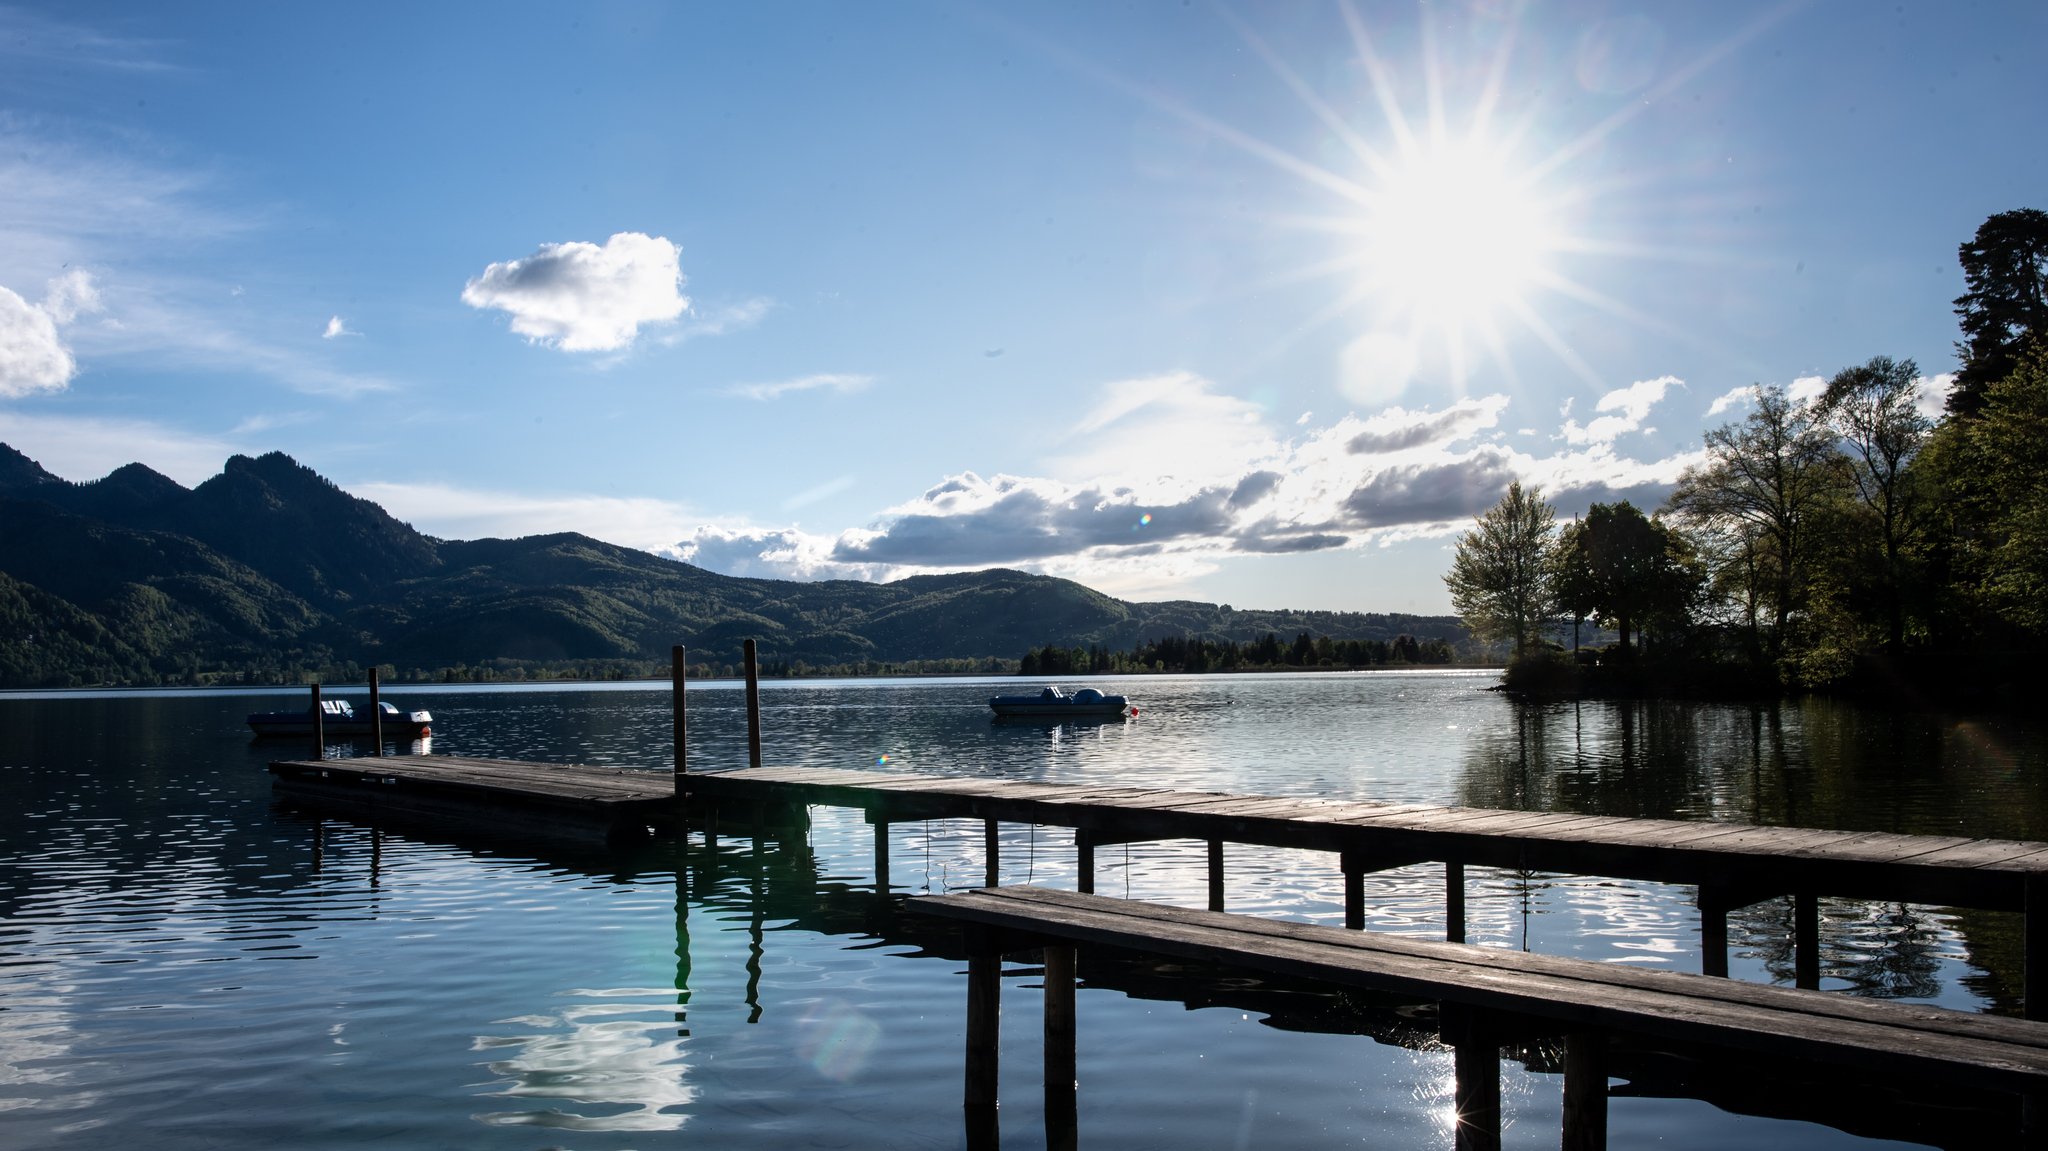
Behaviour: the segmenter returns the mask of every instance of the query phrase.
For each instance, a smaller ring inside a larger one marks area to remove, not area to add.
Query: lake
[[[324,819],[273,803],[265,764],[304,749],[250,741],[242,716],[303,701],[303,690],[0,693],[0,1146],[50,1148],[460,1147],[493,1149],[959,1147],[964,965],[940,933],[872,894],[872,834],[856,812],[817,808],[803,841],[656,841],[624,850],[557,848]],[[762,691],[767,762],[2048,841],[2048,775],[2041,723],[1869,709],[1820,699],[1763,706],[1656,702],[1517,703],[1486,690],[1493,673],[1435,671],[1090,680],[1139,704],[1128,721],[1062,726],[991,724],[984,699],[1020,679],[768,682]],[[1082,1145],[1117,1148],[1448,1146],[1451,1061],[1421,1015],[1240,977],[1194,988],[1160,965],[1084,959],[1078,1005]],[[435,713],[429,752],[667,768],[671,737],[666,684],[389,686],[386,699]],[[1824,899],[1823,986],[1845,992],[2013,1013],[2020,974],[2016,916]],[[1471,868],[1467,911],[1470,942],[1696,972],[1698,923],[1689,888]],[[1613,1147],[1871,1147],[1900,1128],[1850,1133],[1807,1120],[1725,1111],[1648,1074],[1610,1104]],[[1341,923],[1341,882],[1332,856],[1232,847],[1230,910]],[[896,895],[977,886],[982,879],[980,823],[896,824],[890,849]],[[1190,841],[1099,848],[1096,891],[1203,906],[1206,854]],[[1012,1147],[1040,1145],[1035,980],[1014,962],[1006,973],[1003,1133]],[[1506,1146],[1556,1147],[1560,1081],[1538,1054],[1502,1062]],[[1441,867],[1417,866],[1367,878],[1367,927],[1441,938]],[[1790,906],[1772,900],[1730,918],[1730,972],[1739,979],[1791,983]],[[691,769],[744,766],[744,700],[734,683],[691,685]],[[1002,881],[1074,887],[1072,832],[1003,825]],[[1948,1118],[1952,1146],[1968,1145],[1968,1111]]]

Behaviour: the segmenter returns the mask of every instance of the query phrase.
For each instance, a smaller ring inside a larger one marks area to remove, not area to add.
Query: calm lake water
[[[300,702],[301,691],[0,694],[0,1148],[831,1148],[959,1146],[964,965],[942,934],[872,893],[871,832],[856,813],[816,809],[806,842],[658,841],[627,851],[562,849],[321,819],[273,803],[265,762],[303,751],[249,740],[243,714]],[[1092,684],[1132,694],[1140,714],[1120,723],[1056,727],[992,725],[983,701],[1019,680],[771,682],[762,690],[768,762],[1892,831],[2048,839],[2048,775],[2041,724],[1876,711],[1818,700],[1767,707],[1657,703],[1518,704],[1486,691],[1490,673],[1147,677]],[[1421,1014],[1237,978],[1195,992],[1155,965],[1083,961],[1079,1005],[1082,1144],[1098,1148],[1448,1146],[1451,1061]],[[435,713],[431,752],[667,768],[667,686],[639,685],[390,688],[387,699]],[[2013,916],[1823,900],[1824,987],[1974,1010],[2014,1010],[2020,953]],[[1471,942],[1696,971],[1698,924],[1689,888],[1471,869],[1467,935]],[[1646,1072],[1612,1101],[1613,1147],[1864,1147],[1877,1141],[1807,1120],[1721,1110]],[[1341,923],[1341,883],[1331,856],[1233,847],[1228,898],[1233,910]],[[1012,963],[1005,984],[1003,1136],[1012,1147],[1041,1144],[1035,971]],[[1202,906],[1207,888],[1201,845],[1163,842],[1098,850],[1097,891]],[[891,873],[898,895],[981,883],[980,824],[897,824]],[[1539,1052],[1502,1063],[1507,1146],[1556,1147],[1560,1081]],[[1441,870],[1427,865],[1368,877],[1368,927],[1442,937]],[[1731,920],[1731,973],[1746,980],[1791,982],[1790,907],[1771,901]],[[744,765],[744,708],[734,684],[692,685],[691,768]],[[1004,825],[1002,881],[1073,887],[1071,832]],[[1969,1146],[1968,1109],[1950,1115],[1942,1143]]]

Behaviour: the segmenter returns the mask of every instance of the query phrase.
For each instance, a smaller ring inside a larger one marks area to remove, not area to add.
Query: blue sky
[[[102,5],[0,6],[0,439],[75,481],[135,460],[196,485],[234,454],[281,450],[431,534],[454,539],[572,529],[738,574],[865,579],[1006,565],[1071,577],[1130,599],[1192,598],[1247,606],[1443,612],[1451,541],[1514,478],[1541,484],[1567,514],[1622,495],[1652,507],[1756,382],[1797,387],[1878,354],[1917,360],[1934,405],[1954,364],[1956,249],[1993,212],[2044,205],[2048,157],[2036,139],[2048,81],[2026,48],[2048,42],[2048,7],[2030,3],[1557,4],[1454,0],[1430,4]]]

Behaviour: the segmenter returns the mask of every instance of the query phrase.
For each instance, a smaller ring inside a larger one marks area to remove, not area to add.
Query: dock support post
[[[2023,1008],[2025,1019],[2048,1020],[2048,878],[2035,873],[2025,880],[2023,916]]]
[[[876,819],[874,823],[875,836],[874,847],[874,866],[876,891],[880,895],[886,896],[890,890],[889,823],[881,819]]]
[[[757,654],[757,644],[753,638],[744,640],[743,648],[748,735],[749,766],[756,769],[762,766],[761,730]]]
[[[321,686],[317,681],[310,685],[312,728],[312,758],[316,760],[324,759],[325,740],[321,693]]]
[[[1077,869],[1078,873],[1077,886],[1080,893],[1094,893],[1094,842],[1086,829],[1076,829]]]
[[[994,1151],[999,1145],[997,1113],[1000,1010],[1000,950],[991,932],[970,929],[969,941],[964,1100],[966,1145],[974,1151]]]
[[[998,823],[994,818],[986,818],[984,822],[985,872],[985,887],[998,887],[1000,880],[1000,865]]]
[[[1711,976],[1726,977],[1728,973],[1727,938],[1727,918],[1730,902],[1726,892],[1713,885],[1703,884],[1698,887],[1697,904],[1701,920],[1702,973]]]
[[[379,669],[372,665],[368,670],[369,711],[371,719],[372,756],[381,758],[384,754],[384,747],[380,692],[379,687]]]
[[[1818,943],[1818,897],[1811,892],[1802,891],[1794,893],[1794,959],[1796,988],[1818,989],[1820,985],[1820,957]]]
[[[1562,1151],[1604,1151],[1607,1146],[1608,1079],[1605,1035],[1597,1032],[1572,1032],[1566,1036],[1562,1116]]]
[[[1075,949],[1070,945],[1049,945],[1044,948],[1044,1104],[1047,1151],[1075,1151],[1078,1141],[1075,988]]]
[[[1446,876],[1446,941],[1461,943],[1466,942],[1466,896],[1463,862],[1449,861],[1445,864]]]
[[[1363,894],[1364,862],[1357,852],[1345,851],[1340,854],[1343,882],[1344,926],[1349,929],[1359,930],[1364,928],[1364,898]]]
[[[1500,1151],[1500,1053],[1497,1032],[1478,1009],[1447,1002],[1440,1005],[1443,1039],[1454,1047],[1454,1151]]]
[[[677,782],[676,792],[679,798],[683,795],[682,778],[687,772],[686,757],[686,702],[685,693],[686,671],[686,657],[684,645],[674,645],[672,649],[673,762],[673,773]]]
[[[1222,841],[1213,839],[1207,842],[1208,867],[1208,910],[1222,912],[1225,908],[1224,847]]]

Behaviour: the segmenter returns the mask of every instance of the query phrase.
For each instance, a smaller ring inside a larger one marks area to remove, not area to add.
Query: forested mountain
[[[547,671],[594,675],[643,674],[666,665],[671,644],[686,644],[694,663],[734,664],[746,637],[758,639],[763,661],[777,668],[891,664],[957,669],[1016,660],[1036,644],[1128,648],[1167,636],[1251,642],[1269,633],[1389,640],[1403,634],[1462,643],[1465,631],[1452,617],[1248,610],[1192,602],[1132,603],[1059,579],[1006,570],[914,577],[883,585],[844,580],[813,583],[731,577],[576,534],[468,541],[433,540],[281,454],[230,458],[221,474],[190,490],[137,463],[82,485],[59,479],[13,448],[0,443],[0,686],[292,679],[383,664],[403,678]]]

